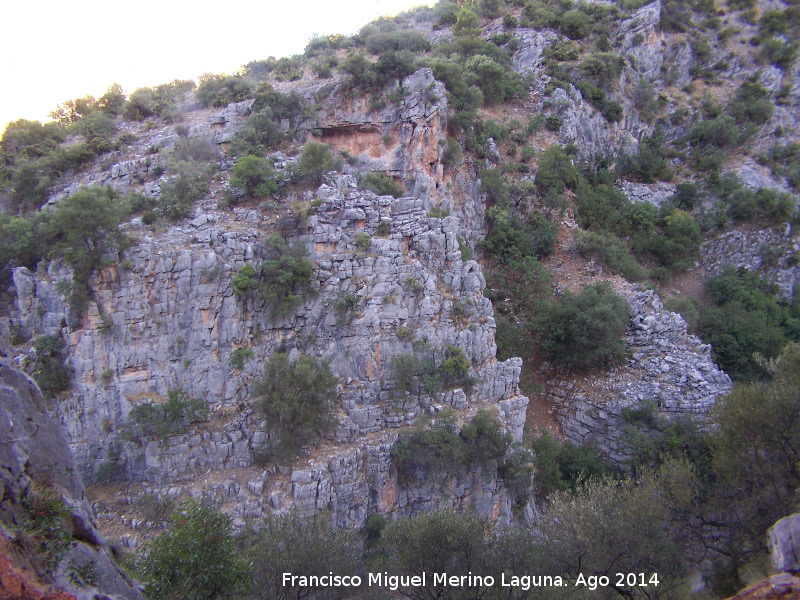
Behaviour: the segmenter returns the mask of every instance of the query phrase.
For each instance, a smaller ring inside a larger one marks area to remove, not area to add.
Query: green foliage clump
[[[800,456],[800,405],[797,401],[797,391],[800,387],[800,346],[793,343],[785,347],[781,358],[762,363],[764,368],[772,377],[771,381],[736,386],[732,392],[718,401],[710,416],[716,427],[709,441],[713,450],[712,465],[715,484],[706,513],[718,524],[717,534],[724,560],[731,573],[735,589],[742,587],[742,566],[766,551],[767,531],[777,520],[796,511],[796,491],[800,482],[799,462]]]
[[[179,112],[175,105],[176,99],[184,93],[195,89],[196,85],[192,80],[176,80],[168,83],[161,84],[151,88],[140,88],[131,93],[123,108],[123,117],[128,120],[137,121],[142,121],[153,116],[162,118],[168,122],[176,122],[179,118]]]
[[[714,304],[701,309],[697,330],[702,340],[711,343],[714,359],[735,381],[749,381],[767,377],[768,373],[761,364],[756,354],[768,358],[774,358],[780,354],[788,340],[800,340],[800,311],[797,303],[790,305],[778,299],[773,286],[757,274],[742,269],[736,270],[731,268],[706,281],[706,291]]]
[[[450,472],[473,465],[502,460],[511,446],[510,435],[503,432],[497,420],[485,411],[480,411],[460,432],[454,419],[450,415],[440,414],[428,428],[422,428],[407,436],[403,436],[393,448],[391,454],[393,460],[399,471],[409,477],[432,471],[443,471]]]
[[[334,427],[333,404],[336,398],[336,380],[327,363],[315,357],[301,356],[292,361],[285,352],[276,352],[270,358],[264,369],[264,376],[254,384],[254,395],[267,422],[267,427],[278,436],[277,440],[272,439],[264,449],[261,458],[265,460],[279,460],[291,457],[315,437],[326,433]]]
[[[157,600],[224,600],[238,597],[245,588],[250,572],[249,567],[237,551],[231,518],[215,509],[207,500],[199,501],[192,500],[181,505],[172,517],[170,529],[152,541],[148,546],[148,552],[142,562],[142,575],[147,584],[144,590],[148,597]]]
[[[204,421],[207,417],[209,412],[208,403],[199,398],[193,398],[182,389],[178,388],[169,391],[167,401],[162,403],[152,402],[144,402],[133,407],[128,415],[129,422],[127,436],[133,439],[152,436],[159,438],[183,432],[191,424]]]
[[[21,530],[34,544],[33,553],[40,562],[44,570],[49,576],[54,577],[58,565],[69,549],[72,539],[70,524],[71,515],[67,506],[59,493],[51,487],[43,485],[33,485],[24,489],[21,495],[20,502],[22,510],[22,515],[19,525]],[[16,541],[24,543],[23,538]]]
[[[597,87],[609,91],[613,91],[616,87],[621,70],[625,63],[625,59],[617,54],[608,52],[597,52],[588,56],[579,64],[578,69],[579,74],[582,80],[585,80]]]
[[[175,176],[161,185],[161,193],[157,205],[162,214],[170,220],[174,221],[191,216],[193,208],[193,202],[203,198],[210,192],[210,180],[216,167],[202,164],[193,160],[185,160],[183,161],[172,161],[169,166]]]
[[[580,176],[571,157],[562,146],[554,144],[548,147],[538,160],[538,169],[536,175],[536,184],[541,197],[545,197],[549,192],[562,193],[567,189],[574,190],[578,187]]]
[[[264,197],[272,194],[278,189],[277,178],[270,160],[255,156],[249,155],[238,158],[232,171],[229,183],[231,187],[240,189],[244,195],[254,197]]]
[[[254,93],[252,85],[243,77],[239,75],[215,74],[204,74],[199,77],[199,83],[195,92],[195,97],[203,106],[224,107],[231,103],[240,102],[253,97]]]
[[[43,394],[51,396],[69,388],[73,370],[65,364],[65,344],[62,337],[53,335],[39,337],[35,342],[36,358],[32,365],[32,375]]]
[[[246,362],[253,358],[254,354],[252,348],[238,348],[231,353],[229,362],[231,367],[239,370],[243,369]]]
[[[318,142],[310,141],[305,144],[298,163],[298,174],[301,179],[311,184],[316,185],[322,183],[325,173],[337,170],[341,167],[343,162],[341,158],[332,154],[330,144],[326,144]]]
[[[614,474],[616,470],[603,460],[598,449],[590,444],[578,446],[568,442],[560,444],[547,432],[543,431],[541,435],[531,443],[531,448],[534,454],[535,470],[535,485],[536,495],[542,500],[552,493],[561,490],[575,490],[580,482],[592,479],[601,479],[609,475]]]
[[[739,124],[747,123],[763,124],[771,118],[774,112],[774,105],[769,96],[769,92],[754,78],[747,78],[737,90],[734,98],[728,106],[728,110]]]
[[[305,519],[295,514],[266,518],[255,528],[246,530],[238,541],[246,561],[252,565],[252,587],[250,591],[254,596],[278,600],[289,600],[299,598],[342,598],[338,589],[331,593],[331,588],[303,585],[309,581],[308,577],[332,572],[339,574],[356,574],[364,572],[362,538],[358,531],[344,527],[344,523],[336,523],[327,514]],[[284,572],[306,577],[284,584],[283,579]]]
[[[364,188],[373,192],[379,195],[389,195],[395,198],[400,198],[405,194],[405,190],[391,177],[381,172],[369,172],[359,178],[359,185]]]
[[[455,346],[449,345],[440,353],[434,352],[425,342],[415,345],[415,354],[403,354],[392,357],[391,365],[395,381],[395,387],[398,391],[419,394],[423,391],[431,396],[445,389],[463,387],[468,394],[475,382],[467,375],[472,365],[463,350]]]
[[[553,251],[558,234],[558,224],[550,222],[538,211],[530,214],[526,222],[520,217],[498,206],[493,206],[486,212],[490,227],[486,238],[480,243],[480,247],[488,253],[496,263],[507,265],[523,260],[528,257],[535,257],[539,258],[549,255]]]
[[[674,272],[684,271],[693,267],[699,254],[701,235],[699,225],[690,214],[679,209],[670,209],[663,210],[659,221],[660,231],[652,233],[648,239],[641,242],[638,249],[649,251],[666,268]]]
[[[578,233],[575,237],[576,246],[581,255],[593,257],[613,273],[621,275],[630,281],[638,281],[644,278],[643,270],[630,253],[627,245],[612,233],[587,231]]]
[[[658,181],[670,181],[672,174],[665,159],[664,140],[663,135],[657,134],[641,140],[636,154],[624,157],[620,160],[619,171],[629,177],[647,183]]]
[[[571,367],[587,368],[609,366],[622,360],[625,354],[625,346],[622,339],[629,321],[629,312],[626,303],[606,284],[599,284],[595,286],[587,286],[577,297],[567,290],[559,301],[553,303],[538,320],[537,326],[542,335],[541,349],[550,359]]]
[[[800,144],[794,143],[773,146],[768,152],[766,156],[759,157],[759,162],[770,166],[773,174],[777,177],[785,178],[786,183],[794,190],[800,189]]]
[[[271,307],[273,316],[286,316],[306,298],[314,293],[311,283],[313,276],[312,264],[306,259],[306,249],[300,245],[290,246],[285,239],[273,233],[266,242],[267,258],[259,265],[258,274],[251,264],[245,264],[231,282],[236,296],[246,296],[257,292],[260,297],[264,298]]]
[[[658,586],[653,586],[652,574],[647,576],[649,583],[648,590],[654,590],[651,597],[668,598],[676,596],[684,580],[685,559],[680,542],[684,519],[695,509],[698,492],[696,479],[688,465],[683,462],[671,462],[657,471],[636,479],[591,479],[579,485],[575,492],[568,491],[554,492],[547,506],[548,518],[541,528],[543,542],[541,552],[548,568],[570,580],[583,573],[658,573]],[[600,597],[611,598],[613,593],[609,587],[609,594]]]

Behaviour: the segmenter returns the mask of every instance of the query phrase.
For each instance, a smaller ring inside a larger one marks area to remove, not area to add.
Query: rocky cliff
[[[407,513],[432,504],[431,492],[399,489],[387,455],[397,428],[450,405],[466,416],[485,405],[493,405],[514,439],[521,440],[527,400],[518,389],[521,360],[496,361],[491,303],[483,296],[484,280],[478,263],[462,260],[458,238],[469,234],[458,217],[437,218],[426,216],[437,186],[427,187],[428,195],[396,199],[358,190],[354,176],[341,175],[316,190],[315,210],[293,239],[306,248],[314,265],[314,296],[289,317],[274,319],[263,301],[235,297],[230,280],[246,262],[257,266],[265,254],[265,238],[289,207],[281,205],[278,216],[257,210],[220,210],[210,202],[191,221],[154,236],[146,234],[111,267],[97,272],[90,281],[93,298],[84,327],[69,334],[69,356],[75,373],[73,391],[61,402],[62,420],[81,473],[92,480],[99,465],[111,459],[128,479],[171,485],[195,479],[199,471],[253,468],[253,453],[270,434],[249,401],[249,390],[267,358],[278,349],[328,358],[339,381],[339,425],[326,457],[309,469],[296,468],[287,481],[256,469],[246,486],[217,485],[222,496],[235,498],[242,516],[260,516],[266,510],[297,508],[303,511],[332,508],[342,525],[362,525],[369,510]],[[350,148],[372,148],[370,128],[398,136],[383,160],[424,187],[438,167],[441,103],[425,107],[424,94],[418,106],[407,106],[397,115],[371,116],[365,107],[353,107],[321,124],[322,138]],[[468,393],[459,388],[430,396],[409,396],[393,389],[392,357],[413,352],[414,340],[425,340],[433,353],[454,345],[464,351],[477,383]],[[117,432],[137,403],[163,401],[169,390],[181,388],[212,406],[212,422],[186,435],[140,444],[121,442]],[[20,323],[36,333],[59,333],[68,308],[63,291],[71,276],[69,270],[52,262],[45,276],[18,269],[14,275]],[[509,518],[511,501],[494,474],[485,484],[468,474],[449,483],[463,491],[453,496],[459,505],[476,493],[483,514]],[[409,89],[437,90],[428,71],[411,78]],[[245,347],[254,353],[241,370],[231,366],[231,353]],[[465,197],[459,208],[462,215],[482,214],[473,197]],[[334,308],[341,297],[353,298],[354,305],[340,313]],[[367,249],[355,246],[358,233],[371,235]],[[383,237],[376,233],[382,223],[390,229]]]
[[[59,424],[52,419],[41,393],[33,380],[24,373],[10,366],[9,348],[5,346],[0,349],[0,488],[0,593],[17,598],[66,598],[71,596],[47,593],[36,582],[39,578],[83,600],[108,597],[131,600],[144,598],[138,589],[117,564],[115,551],[96,528],[92,510],[86,499],[83,484]],[[22,569],[13,565],[27,552],[32,559]],[[4,345],[7,339],[5,327],[0,325]]]

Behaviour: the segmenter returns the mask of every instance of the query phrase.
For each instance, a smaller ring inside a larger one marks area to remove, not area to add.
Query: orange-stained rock
[[[800,579],[788,573],[780,573],[746,588],[729,600],[800,600]]]

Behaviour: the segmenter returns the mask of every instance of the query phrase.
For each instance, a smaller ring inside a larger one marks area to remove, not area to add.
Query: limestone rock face
[[[719,395],[730,391],[733,386],[731,379],[711,359],[711,347],[688,333],[686,324],[680,315],[666,311],[654,291],[634,291],[626,297],[632,313],[625,340],[629,355],[625,365],[613,370],[589,384],[588,380],[559,381],[555,378],[546,386],[545,394],[553,404],[565,435],[574,443],[595,442],[613,460],[623,463],[629,455],[622,440],[624,426],[623,411],[646,401],[654,401],[659,414],[669,420],[685,414],[702,420]]]
[[[752,271],[757,271],[760,275],[778,285],[780,297],[792,299],[800,274],[800,266],[797,259],[800,247],[796,238],[791,237],[791,224],[787,223],[781,230],[769,229],[752,231],[742,230],[729,231],[701,245],[701,264],[709,274],[717,274],[729,265],[737,269],[742,268]]]
[[[359,525],[366,517],[371,495],[386,497],[385,493],[368,489],[363,436],[380,435],[390,444],[397,436],[392,431],[448,404],[471,415],[481,406],[492,405],[515,439],[521,439],[527,401],[518,389],[521,360],[496,361],[491,301],[483,296],[485,282],[479,263],[462,260],[458,238],[464,231],[457,217],[428,218],[422,198],[411,197],[396,199],[357,190],[341,177],[316,190],[321,203],[295,241],[307,249],[314,268],[314,293],[291,316],[275,319],[263,299],[235,297],[230,280],[246,262],[258,266],[265,253],[265,239],[259,228],[264,218],[258,211],[208,212],[156,239],[147,238],[124,254],[127,270],[112,266],[96,273],[90,281],[93,299],[83,326],[69,335],[68,350],[75,374],[72,394],[62,405],[62,422],[80,471],[89,479],[111,455],[126,478],[164,484],[193,480],[198,470],[253,468],[253,453],[272,433],[248,402],[251,386],[268,357],[279,349],[325,357],[339,380],[339,421],[331,457],[287,488],[276,489],[277,481],[217,490],[252,517],[277,506],[319,510],[333,508],[340,522]],[[206,400],[213,411],[209,427],[160,441],[125,442],[117,433],[135,404],[162,400],[175,387]],[[463,349],[476,383],[472,390],[452,389],[432,395],[411,395],[394,389],[392,358],[414,352],[414,340],[427,342],[427,351],[440,356],[449,345]],[[22,268],[15,272],[20,322],[36,333],[59,333],[68,307],[57,282],[70,279],[69,270],[54,264],[45,277],[35,277]],[[506,517],[507,497],[495,477],[486,484],[473,482],[468,474],[452,484],[470,498],[485,488],[484,513]],[[396,503],[386,510],[411,510],[423,501],[414,499],[415,492],[398,490]],[[231,356],[237,348],[251,348],[254,357],[240,370],[231,365]],[[352,297],[355,307],[338,313],[337,300]],[[372,236],[366,250],[355,246],[359,232]],[[378,237],[377,228],[383,222],[390,226],[387,237]]]
[[[35,486],[44,486],[53,490],[62,497],[72,522],[72,542],[51,573],[56,585],[80,598],[94,598],[98,591],[114,598],[133,600],[143,600],[143,596],[117,565],[108,543],[95,528],[91,509],[86,501],[83,485],[63,434],[57,422],[50,417],[38,386],[24,373],[11,367],[7,358],[0,361],[0,537],[6,537],[6,530],[1,524],[19,525],[25,518],[24,497]],[[70,576],[70,569],[83,567],[92,563],[98,579],[94,585],[79,587]]]
[[[800,512],[779,520],[768,532],[768,543],[770,550],[773,567],[776,572],[788,572],[796,574],[800,572]]]

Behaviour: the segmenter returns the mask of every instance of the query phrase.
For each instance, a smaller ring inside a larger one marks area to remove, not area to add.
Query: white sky
[[[99,98],[114,81],[120,83],[127,95],[138,87],[155,85],[176,79],[195,79],[203,73],[234,73],[246,62],[274,56],[278,57],[301,53],[312,34],[353,33],[378,16],[397,13],[422,4],[434,4],[435,0],[347,0],[341,2],[318,0],[214,0],[134,0],[119,2],[112,0],[6,0],[0,8],[0,20],[3,24],[0,47],[0,131],[9,122],[22,118],[45,121],[49,112],[60,102],[90,94]]]

